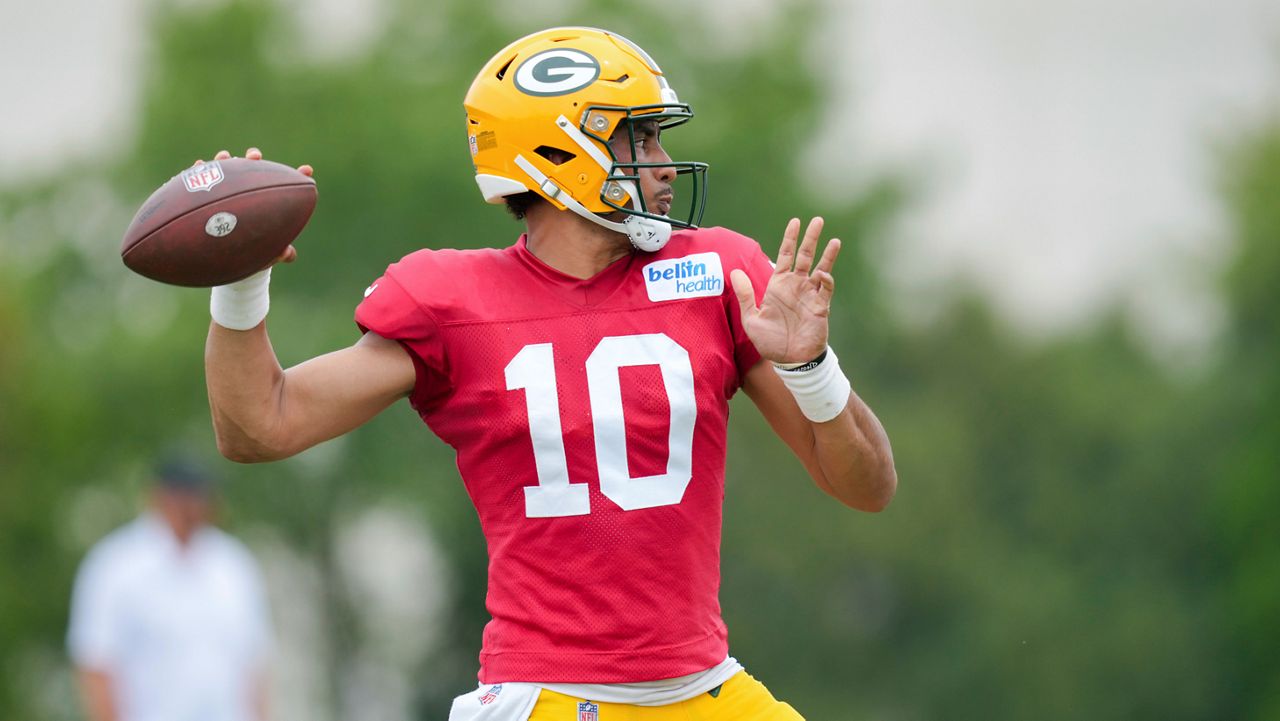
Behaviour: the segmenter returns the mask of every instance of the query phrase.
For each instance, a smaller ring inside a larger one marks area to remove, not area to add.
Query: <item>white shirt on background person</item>
[[[246,546],[228,534],[208,525],[197,530],[184,547],[161,517],[148,512],[107,536],[92,548],[78,571],[73,595],[68,640],[71,657],[78,667],[108,673],[120,721],[250,721],[255,718],[253,707],[254,686],[260,679],[272,639],[269,612],[258,567]]]

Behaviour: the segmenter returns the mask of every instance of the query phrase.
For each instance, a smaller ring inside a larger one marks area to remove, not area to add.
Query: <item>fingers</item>
[[[781,273],[790,271],[793,264],[797,238],[799,234],[800,222],[799,218],[792,218],[788,223],[785,230],[775,266],[775,273]]]
[[[297,258],[297,252],[295,247],[291,243],[274,262],[277,263],[293,263]]]
[[[784,233],[775,268],[775,274],[785,273],[794,271],[815,278],[819,272],[830,275],[842,245],[839,239],[834,238],[829,241],[815,267],[814,259],[825,222],[824,218],[816,216],[809,223],[797,247],[797,238],[799,234],[800,220],[794,217],[789,221]]]
[[[740,269],[734,269],[730,275],[730,281],[740,306],[741,312],[744,318],[757,311],[753,286],[751,281],[745,272]]]
[[[259,160],[263,158],[261,150],[255,147],[251,147],[247,149],[244,157],[253,160]],[[217,152],[214,157],[214,160],[226,160],[232,157],[229,151],[224,149]],[[203,164],[204,160],[197,160],[195,164]]]
[[[246,150],[244,158],[252,160],[260,160],[264,157],[262,151],[256,147],[251,147]],[[298,171],[304,175],[312,177],[314,173],[313,165],[305,164],[298,167]],[[226,160],[232,157],[229,151],[225,150],[221,150],[214,156],[214,160]],[[200,165],[205,163],[203,159],[197,159],[193,165]]]
[[[842,243],[838,238],[832,238],[828,243],[817,265],[814,275],[821,273],[830,274],[833,268],[835,260],[839,253]]]
[[[818,284],[818,296],[824,302],[829,303],[833,295],[835,282],[834,278],[829,272],[821,270],[816,270],[810,278]]]
[[[251,147],[246,150],[245,158],[251,160],[261,160],[263,157],[261,150],[255,147]],[[310,164],[303,164],[297,168],[300,173],[308,177],[313,177],[314,169]],[[229,151],[222,150],[214,155],[214,160],[226,160],[232,157]],[[193,167],[201,165],[206,162],[202,159],[198,159],[193,162]],[[292,259],[288,260],[282,260],[278,262],[292,262]]]
[[[819,216],[812,219],[807,227],[802,241],[797,252],[794,270],[799,273],[808,274],[812,267],[814,257],[816,253],[817,245],[825,220]]]

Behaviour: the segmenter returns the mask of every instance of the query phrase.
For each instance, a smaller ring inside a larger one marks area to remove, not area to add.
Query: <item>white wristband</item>
[[[242,280],[212,288],[210,307],[212,319],[219,325],[232,330],[242,331],[252,329],[264,320],[268,313],[270,304],[269,287],[271,268],[269,267]]]
[[[791,370],[775,364],[775,371],[794,396],[801,411],[809,420],[818,423],[832,420],[843,412],[849,401],[851,384],[839,367],[838,359],[832,349],[828,348],[819,362],[811,367],[803,370]]]

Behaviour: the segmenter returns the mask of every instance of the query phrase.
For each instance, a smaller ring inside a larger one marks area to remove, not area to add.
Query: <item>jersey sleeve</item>
[[[730,261],[730,274],[734,268],[746,272],[751,281],[757,306],[761,302],[775,266],[765,254],[757,242],[744,236],[737,236],[734,258]],[[747,372],[761,360],[761,356],[747,335],[742,322],[742,313],[735,293],[730,286],[726,291],[726,300],[734,346],[734,355],[740,384]]]
[[[356,308],[355,321],[362,332],[373,332],[382,337],[399,342],[409,354],[415,365],[415,387],[409,398],[413,406],[420,410],[447,392],[449,386],[446,360],[435,317],[407,290],[406,279],[400,277],[403,272],[402,263],[390,265],[382,276],[369,286],[362,301]]]

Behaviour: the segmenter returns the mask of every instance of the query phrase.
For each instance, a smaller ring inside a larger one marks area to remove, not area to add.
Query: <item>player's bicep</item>
[[[281,418],[290,451],[295,452],[354,429],[412,391],[415,381],[415,367],[406,349],[399,343],[369,332],[352,346],[314,358],[285,371],[283,391],[281,395]]]

